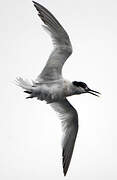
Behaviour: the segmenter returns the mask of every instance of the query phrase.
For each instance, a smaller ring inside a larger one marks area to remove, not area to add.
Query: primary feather
[[[61,25],[53,15],[44,7],[38,3],[33,1],[34,5],[36,8],[38,12],[38,14],[41,19],[44,23],[46,25],[43,25],[44,29],[46,29],[50,34],[51,35],[54,46],[54,48],[43,70],[39,76],[38,75],[37,81],[46,81],[57,80],[62,78],[62,68],[64,64],[67,59],[71,54],[72,52],[72,46],[69,37],[67,33]]]
[[[66,175],[71,159],[73,151],[76,138],[78,130],[78,117],[77,113],[75,109],[69,102],[67,99],[65,99],[59,102],[51,103],[52,108],[58,113],[60,118],[62,121],[63,137],[62,146],[63,150],[62,154],[63,158],[63,169],[64,175]]]

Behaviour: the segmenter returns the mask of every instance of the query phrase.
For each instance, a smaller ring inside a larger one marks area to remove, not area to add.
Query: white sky
[[[52,48],[51,40],[41,27],[42,22],[37,15],[36,9],[33,6],[31,0],[9,1],[1,1],[0,6],[0,64],[0,80],[1,84],[0,91],[1,92],[0,105],[1,112],[0,116],[0,180],[37,180],[41,179],[45,180],[49,179],[54,180],[64,179],[62,172],[61,153],[61,129],[60,122],[55,113],[48,105],[35,99],[31,100],[25,100],[26,96],[21,89],[13,84],[16,77],[21,76],[30,79],[35,79],[44,66],[47,59]],[[69,34],[74,50],[73,54],[66,63],[63,70],[64,77],[70,80],[83,81],[87,83],[89,87],[102,93],[101,99],[88,94],[68,98],[79,114],[79,133],[76,142],[72,160],[66,179],[69,180],[84,180],[88,179],[93,180],[104,180],[117,179],[117,112],[117,94],[117,29],[117,0],[73,0],[75,1],[61,0],[40,0],[39,2],[50,10],[65,28]]]

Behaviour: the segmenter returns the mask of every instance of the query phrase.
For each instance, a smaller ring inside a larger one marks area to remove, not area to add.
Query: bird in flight
[[[71,82],[63,78],[62,73],[62,68],[64,64],[68,58],[72,53],[72,47],[68,34],[55,17],[44,7],[38,3],[33,1],[35,7],[38,12],[38,14],[41,19],[44,23],[43,27],[50,35],[51,36],[54,47],[54,48],[48,59],[48,60],[44,68],[35,81],[29,82],[20,77],[16,78],[17,85],[24,89],[25,94],[26,93],[30,95],[29,96],[25,98],[32,98],[36,97],[37,99],[42,101],[44,100],[59,114],[59,118],[61,119],[62,128],[63,132],[62,149],[62,160],[63,170],[64,176],[65,176],[68,170],[73,152],[75,142],[78,130],[78,116],[77,112],[73,106],[71,105],[67,99],[68,96],[76,95],[85,93],[89,93],[94,95],[98,97],[100,93],[96,91],[92,90],[83,82],[79,81],[80,82],[76,81]]]

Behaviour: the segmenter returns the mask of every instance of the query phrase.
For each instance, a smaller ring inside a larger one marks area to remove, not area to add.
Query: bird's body
[[[90,89],[88,87],[85,83],[75,81],[71,82],[63,78],[62,73],[62,68],[67,59],[72,53],[72,46],[69,37],[67,33],[58,21],[46,8],[39,4],[33,1],[35,7],[36,7],[39,16],[44,23],[44,29],[48,31],[52,38],[54,46],[54,48],[43,70],[36,80],[31,83],[22,79],[23,78],[17,78],[17,84],[24,89],[24,92],[29,94],[30,95],[26,98],[35,98],[35,97],[39,100],[43,101],[44,100],[58,113],[62,123],[63,135],[62,147],[63,165],[63,169],[64,175],[66,175],[71,159],[77,134],[78,130],[78,116],[77,112],[73,106],[71,105],[67,99],[68,96],[77,95],[75,94],[89,93],[97,96],[98,92]]]
[[[25,92],[31,95],[26,98],[33,98],[35,97],[40,100],[43,101],[43,100],[47,102],[48,103],[50,103],[62,100],[69,96],[70,96],[77,94],[75,93],[80,94],[80,91],[77,91],[77,89],[70,81],[63,79],[56,80],[52,81],[42,82],[41,81],[39,82],[33,81],[33,84],[30,84],[22,79],[23,78],[17,78],[17,82],[18,81],[20,86],[26,90]]]
[[[73,87],[72,83],[66,80],[62,79],[58,80],[57,80],[53,82],[53,81],[50,82],[37,84],[38,98],[38,99],[43,100],[45,100],[47,103],[59,101],[64,99],[68,96],[74,95],[73,94]]]

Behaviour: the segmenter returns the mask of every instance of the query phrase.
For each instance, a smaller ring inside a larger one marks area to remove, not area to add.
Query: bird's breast
[[[43,101],[43,100],[47,101],[47,103],[58,101],[59,101],[65,98],[66,97],[71,95],[70,89],[68,83],[65,81],[61,81],[63,82],[52,83],[42,84],[35,89],[35,93],[34,94],[36,95],[33,95],[39,99],[39,100]]]

